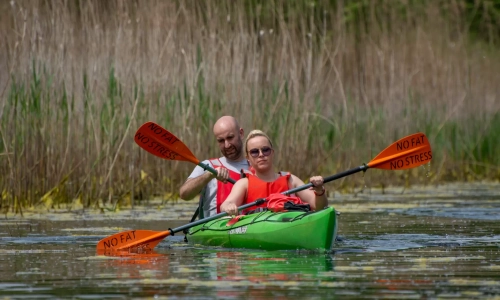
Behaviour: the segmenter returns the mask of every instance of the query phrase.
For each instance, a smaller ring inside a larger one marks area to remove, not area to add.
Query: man
[[[227,181],[230,177],[236,181],[240,178],[240,174],[242,170],[246,171],[250,167],[245,156],[243,145],[244,132],[234,117],[230,116],[223,116],[214,124],[213,133],[223,156],[219,158],[204,160],[202,163],[213,167],[217,172],[217,176],[205,170],[197,165],[186,181],[180,188],[180,198],[186,200],[193,199],[196,195],[201,193],[200,198],[200,219],[212,216],[220,212],[220,206],[229,194],[233,185]]]

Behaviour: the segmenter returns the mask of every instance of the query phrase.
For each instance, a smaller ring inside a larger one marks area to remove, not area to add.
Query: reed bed
[[[398,1],[390,0],[348,1],[165,1],[161,0],[127,1],[14,0],[1,2],[0,35],[3,41],[0,53],[0,118],[0,185],[2,210],[20,213],[30,207],[96,207],[114,209],[158,197],[166,200],[175,199],[179,186],[195,165],[186,162],[164,161],[140,149],[133,141],[134,132],[144,121],[155,121],[178,136],[200,160],[220,155],[210,129],[221,115],[235,115],[247,132],[256,127],[265,131],[276,141],[279,169],[289,170],[305,179],[317,174],[327,176],[367,162],[398,138],[420,131],[427,135],[433,148],[433,162],[427,167],[397,172],[370,170],[364,175],[354,175],[331,184],[335,189],[411,184],[438,184],[444,180],[499,180],[500,108],[500,65],[498,9],[484,1]]]

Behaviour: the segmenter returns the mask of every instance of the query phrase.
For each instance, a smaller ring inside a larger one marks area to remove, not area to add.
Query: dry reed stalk
[[[268,131],[279,146],[279,167],[306,177],[321,170],[326,176],[340,168],[347,168],[367,160],[395,139],[418,130],[427,131],[431,140],[443,147],[439,151],[452,151],[447,159],[474,159],[482,141],[474,136],[478,130],[483,138],[491,135],[499,109],[500,60],[497,49],[470,41],[461,2],[427,1],[416,9],[394,5],[393,1],[371,1],[358,13],[341,0],[333,6],[324,1],[312,7],[309,2],[271,1],[254,6],[232,1],[33,1],[23,0],[0,4],[6,16],[0,20],[0,31],[5,41],[0,60],[0,66],[10,66],[12,77],[0,75],[0,87],[18,87],[19,102],[13,104],[12,93],[2,93],[2,106],[11,114],[2,119],[1,133],[5,151],[13,153],[10,163],[1,162],[0,169],[10,177],[0,183],[0,187],[12,194],[34,199],[59,184],[66,175],[72,174],[64,193],[71,199],[85,194],[87,204],[95,202],[100,190],[125,195],[142,168],[174,190],[193,166],[171,162],[160,168],[156,158],[139,151],[133,143],[119,143],[129,126],[136,129],[143,121],[154,120],[176,134],[201,158],[219,155],[214,142],[210,143],[211,125],[222,114],[236,115],[247,131],[256,127]],[[452,142],[442,136],[451,124],[459,130]],[[454,148],[459,143],[470,145],[457,152]],[[142,187],[145,195],[153,193],[151,187]],[[133,103],[137,103],[136,118],[132,118]],[[467,126],[485,120],[485,125]],[[397,183],[397,175],[386,176]]]

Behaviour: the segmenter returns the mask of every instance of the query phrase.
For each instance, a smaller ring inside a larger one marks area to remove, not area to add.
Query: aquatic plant
[[[60,207],[94,206],[111,209],[156,197],[174,198],[179,186],[193,167],[190,163],[161,161],[133,144],[133,133],[143,122],[153,120],[173,132],[201,159],[218,156],[218,150],[211,138],[212,123],[223,114],[235,115],[247,131],[257,128],[267,131],[276,142],[280,169],[292,171],[306,179],[312,174],[330,175],[368,161],[386,145],[403,136],[419,131],[426,132],[434,149],[434,160],[429,168],[397,173],[371,172],[365,176],[353,176],[331,184],[336,188],[360,185],[382,185],[438,182],[444,180],[500,179],[499,137],[500,125],[498,21],[491,17],[499,10],[485,1],[409,1],[395,5],[390,1],[206,1],[13,1],[0,3],[4,15],[0,21],[0,32],[5,42],[0,53],[0,66],[7,71],[0,74],[0,186],[2,211],[17,211],[42,204],[47,208]]]

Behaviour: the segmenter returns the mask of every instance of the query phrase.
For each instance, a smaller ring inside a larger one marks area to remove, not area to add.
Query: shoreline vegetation
[[[429,166],[403,171],[368,170],[366,174],[350,176],[328,184],[337,191],[374,187],[438,184],[453,181],[500,180],[500,2],[483,0],[423,1],[360,0],[356,1],[161,1],[96,1],[25,0],[1,2],[0,35],[2,39],[0,85],[0,210],[4,213],[22,213],[24,209],[67,206],[115,209],[153,198],[176,199],[178,188],[195,165],[187,162],[162,160],[140,149],[133,141],[134,132],[146,121],[154,121],[176,135],[200,159],[220,156],[210,129],[217,118],[227,114],[236,116],[247,133],[256,128],[266,131],[277,144],[278,166],[304,178],[316,173],[327,176],[364,164],[397,139],[416,132],[426,133],[433,150],[433,160]]]

